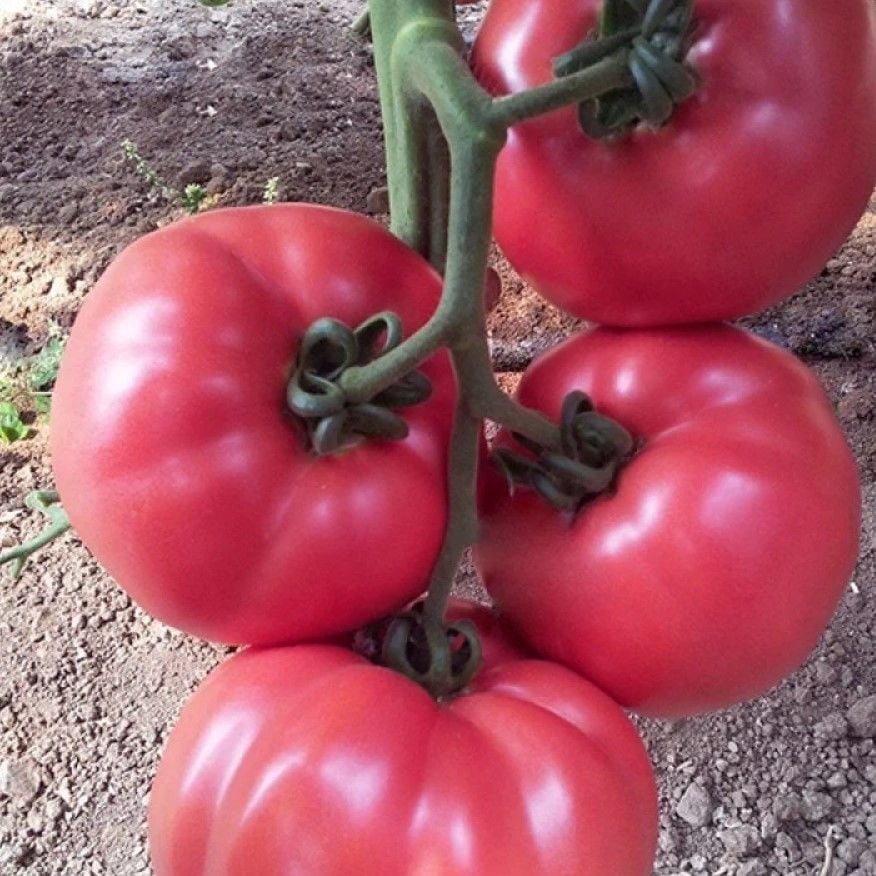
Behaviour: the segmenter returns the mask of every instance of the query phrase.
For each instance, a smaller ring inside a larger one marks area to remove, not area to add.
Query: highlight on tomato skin
[[[442,281],[425,260],[372,220],[344,211],[306,203],[215,210],[178,222],[133,243],[112,264],[83,304],[65,352],[53,398],[51,448],[59,493],[75,529],[99,561],[135,601],[160,620],[199,637],[227,643],[286,642],[343,632],[400,607],[423,591],[442,541],[447,518],[446,451],[457,389],[447,355],[439,352],[422,366],[433,388],[430,399],[403,411],[410,433],[400,441],[370,441],[327,457],[316,457],[307,445],[304,429],[287,407],[287,385],[303,333],[320,317],[334,317],[352,328],[381,311],[396,311],[407,335],[423,325],[436,308]],[[398,510],[413,503],[418,511],[399,526]]]
[[[793,294],[820,271],[850,233],[876,187],[876,5],[867,0],[695,0],[693,42],[687,60],[700,82],[696,93],[678,106],[660,130],[639,126],[633,133],[603,141],[588,138],[579,127],[577,107],[571,106],[513,127],[496,166],[494,236],[515,269],[550,301],[575,315],[599,324],[640,327],[731,319],[755,313]],[[496,95],[519,92],[553,80],[553,61],[583,41],[593,29],[603,0],[492,0],[472,52],[472,67],[483,85]]]
[[[557,512],[533,492],[519,489],[510,497],[505,480],[492,468],[484,468],[481,486],[481,538],[475,548],[475,563],[504,618],[536,653],[572,667],[626,707],[646,715],[679,717],[723,708],[764,693],[796,669],[814,648],[846,588],[856,563],[861,514],[861,496],[856,465],[830,404],[816,378],[791,354],[727,324],[685,328],[629,330],[601,328],[577,335],[532,363],[518,389],[519,401],[555,418],[566,394],[575,388],[589,394],[600,411],[626,427],[642,447],[619,473],[614,490],[584,505],[574,517]],[[501,434],[499,445],[514,446],[510,435]]]
[[[149,802],[149,843],[155,876],[272,876],[291,872],[335,876],[350,874],[465,876],[572,876],[650,876],[657,839],[657,796],[652,769],[638,734],[618,706],[594,686],[564,668],[542,661],[512,658],[487,642],[486,653],[495,653],[465,692],[440,704],[412,682],[341,647],[319,644],[245,650],[222,663],[190,698],[166,746]]]

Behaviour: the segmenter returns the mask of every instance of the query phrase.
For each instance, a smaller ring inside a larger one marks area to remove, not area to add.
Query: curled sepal
[[[349,423],[352,431],[365,436],[390,440],[402,440],[410,433],[406,420],[388,409],[376,404],[365,403],[349,408]]]
[[[555,75],[559,77],[567,76],[585,69],[612,54],[618,50],[629,46],[630,42],[640,32],[635,28],[629,28],[604,39],[585,41],[566,53],[555,58],[553,66]]]
[[[560,453],[515,433],[515,440],[531,455],[525,455],[507,448],[499,448],[491,454],[493,463],[505,477],[512,495],[517,485],[532,489],[558,510],[577,512],[583,504],[611,488],[621,467],[631,456],[635,448],[634,439],[621,425],[596,411],[590,398],[583,392],[575,391],[567,395],[562,406],[559,425],[560,437]]]
[[[584,133],[595,140],[624,135],[641,123],[656,128],[666,123],[677,105],[692,96],[698,85],[697,75],[685,62],[693,31],[693,0],[605,0],[597,30],[581,43],[554,60],[554,73],[559,77],[571,75],[609,57],[614,57],[628,69],[629,81],[579,104],[578,110],[579,124]]]
[[[401,320],[394,312],[385,311],[374,315],[357,327],[354,334],[359,350],[359,364],[364,364],[375,359],[396,347],[401,341],[403,337],[403,330]]]
[[[381,649],[381,662],[425,688],[436,700],[450,696],[466,687],[480,666],[482,651],[475,625],[466,619],[431,624],[422,611],[422,604],[418,604],[410,611],[391,620],[386,628]]]
[[[432,389],[431,384],[427,377],[420,372],[411,372],[389,388],[376,395],[372,401],[377,404],[390,408],[408,407],[421,403],[430,397]]]
[[[680,0],[653,0],[653,2],[648,3],[643,15],[642,22],[642,33],[644,37],[649,38],[653,36],[662,26],[671,12],[680,4]]]
[[[350,403],[338,381],[347,369],[366,365],[397,347],[403,339],[402,323],[393,312],[380,312],[353,329],[336,319],[324,317],[311,324],[300,342],[296,366],[287,386],[286,398],[289,409],[305,422],[311,449],[318,455],[336,453],[364,439],[402,440],[410,433],[407,422],[393,410],[418,404],[430,397],[432,385],[422,372],[411,372],[366,402]]]

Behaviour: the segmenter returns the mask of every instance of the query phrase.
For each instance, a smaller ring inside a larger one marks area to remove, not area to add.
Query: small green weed
[[[137,146],[130,139],[125,139],[121,144],[124,155],[131,162],[136,173],[164,195],[168,200],[178,203],[191,215],[214,206],[218,203],[220,195],[209,195],[204,187],[198,184],[189,184],[181,191],[169,185],[141,154]],[[275,204],[279,199],[279,177],[272,177],[267,180],[263,188],[262,201],[267,204]]]
[[[275,204],[279,199],[279,177],[274,176],[268,179],[265,184],[263,194],[263,202],[267,204]]]
[[[36,416],[46,414],[50,411],[52,390],[56,379],[65,343],[65,338],[59,326],[52,326],[48,339],[42,349],[29,356],[22,357],[0,370],[0,442],[9,443],[29,437],[33,431],[27,422]]]
[[[9,444],[30,436],[32,430],[21,420],[21,413],[12,402],[5,401],[0,403],[0,442]]]
[[[215,196],[209,197],[203,186],[196,184],[189,184],[181,191],[169,185],[140,153],[137,146],[130,139],[125,139],[121,144],[124,155],[133,164],[135,172],[163,194],[167,199],[178,203],[190,214],[194,214],[215,202]]]

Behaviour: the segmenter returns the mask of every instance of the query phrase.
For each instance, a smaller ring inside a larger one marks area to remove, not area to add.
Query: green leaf
[[[231,0],[198,0],[203,5],[212,8],[220,7],[228,4]]]
[[[47,390],[54,384],[57,375],[64,346],[64,342],[59,336],[51,336],[40,352],[31,357],[28,365],[30,389],[35,392]]]
[[[0,441],[7,443],[11,443],[26,438],[30,433],[30,429],[21,419],[20,413],[16,407],[10,402],[2,402],[0,405]]]
[[[50,412],[52,397],[51,393],[47,392],[34,393],[34,399],[33,397],[35,411],[40,414],[47,414]]]

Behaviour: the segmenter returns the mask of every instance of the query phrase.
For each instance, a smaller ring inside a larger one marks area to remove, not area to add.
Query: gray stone
[[[828,715],[814,726],[814,736],[820,741],[837,741],[843,739],[847,735],[849,723],[841,713],[833,713]]]
[[[868,876],[876,876],[876,851],[868,849],[862,853],[858,862],[858,872],[865,874]]]
[[[827,685],[832,684],[837,680],[838,676],[837,670],[825,661],[820,661],[816,664],[815,671],[816,678],[819,682]]]
[[[49,298],[56,299],[63,299],[70,295],[70,285],[67,277],[63,275],[58,275],[53,277],[47,293]]]
[[[60,223],[65,225],[72,224],[79,214],[79,204],[75,201],[71,201],[60,208],[58,212],[58,219]]]
[[[796,793],[790,792],[776,798],[773,803],[773,812],[778,820],[781,822],[791,821],[799,818],[801,811],[801,802],[799,797]]]
[[[735,876],[767,876],[768,872],[766,865],[758,860],[752,860],[740,864],[735,872]]]
[[[847,838],[840,842],[836,849],[836,856],[845,863],[853,866],[857,865],[864,851],[866,851],[867,846],[862,840],[855,838]]]
[[[210,161],[204,160],[200,160],[189,163],[181,172],[179,178],[179,184],[182,186],[193,184],[206,184],[210,179],[212,175],[212,166]]]
[[[761,842],[758,830],[751,825],[740,825],[720,832],[719,837],[728,853],[739,858],[749,857],[759,849]]]
[[[858,701],[848,710],[847,717],[853,734],[860,737],[869,738],[876,736],[876,695],[872,695]]]
[[[705,858],[700,854],[693,854],[689,860],[690,865],[693,872],[703,872],[706,870],[707,862]]]
[[[389,196],[387,187],[378,187],[369,192],[366,202],[366,210],[371,214],[381,214],[389,212]]]
[[[25,820],[28,827],[33,834],[42,834],[45,824],[44,817],[35,809],[30,809],[28,812]]]
[[[762,839],[772,839],[777,835],[779,827],[779,819],[772,813],[765,813],[761,819],[760,826],[760,831]]]
[[[5,796],[10,798],[20,805],[29,803],[36,795],[40,788],[40,778],[32,766],[22,761],[13,761],[5,760],[0,763],[0,796]]]
[[[714,806],[708,791],[701,785],[695,782],[689,785],[685,791],[675,809],[676,815],[684,821],[694,827],[702,827],[711,822]]]
[[[848,784],[848,780],[845,774],[839,771],[833,773],[828,777],[827,782],[828,787],[836,789],[845,788]]]
[[[822,792],[808,790],[803,792],[803,797],[801,807],[801,813],[804,819],[809,822],[817,822],[823,820],[830,814],[834,807],[834,802],[831,796]]]
[[[779,832],[776,837],[775,842],[775,854],[780,863],[786,867],[786,868],[800,860],[801,855],[800,849],[796,841],[788,834],[784,832]]]

